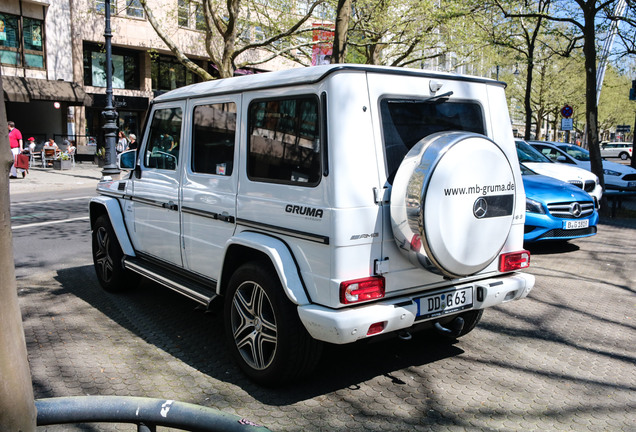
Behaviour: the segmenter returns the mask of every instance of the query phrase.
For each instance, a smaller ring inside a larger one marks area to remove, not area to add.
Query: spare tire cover
[[[419,141],[409,152],[401,163],[394,180],[391,193],[391,221],[395,240],[399,248],[412,263],[449,277],[460,277],[472,275],[486,268],[498,255],[505,243],[511,228],[515,203],[515,187],[513,170],[505,154],[495,142],[483,135],[465,132],[441,132],[429,136]]]

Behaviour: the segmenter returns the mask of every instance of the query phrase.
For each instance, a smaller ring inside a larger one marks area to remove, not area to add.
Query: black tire
[[[619,156],[622,161],[623,159],[623,161],[627,160],[629,155],[627,153],[623,152],[619,154]]]
[[[319,360],[322,344],[311,337],[301,323],[295,305],[290,302],[284,293],[282,287],[274,269],[263,263],[252,262],[244,265],[235,271],[229,282],[224,309],[225,335],[233,356],[245,374],[258,383],[267,386],[278,386],[308,374],[314,369]]]
[[[106,214],[98,217],[93,227],[92,234],[92,250],[94,265],[98,281],[104,290],[111,292],[119,292],[127,290],[137,285],[139,281],[139,275],[133,272],[125,270],[122,264],[123,253],[109,219]]]

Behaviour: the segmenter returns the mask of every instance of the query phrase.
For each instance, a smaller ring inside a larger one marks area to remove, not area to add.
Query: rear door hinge
[[[384,187],[380,189],[375,187],[373,188],[374,194],[374,201],[375,203],[380,205],[384,204],[389,203],[390,199],[390,193],[388,188]]]
[[[381,260],[375,260],[374,263],[374,271],[375,275],[379,275],[387,273],[390,271],[389,260],[388,258],[385,258]]]

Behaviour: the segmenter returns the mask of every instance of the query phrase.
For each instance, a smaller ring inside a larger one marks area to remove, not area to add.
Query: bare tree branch
[[[158,22],[156,20],[152,11],[148,8],[146,0],[139,0],[149,21],[159,36],[162,40],[176,56],[178,59],[185,67],[206,80],[211,80],[215,78],[205,70],[189,59],[169,37],[162,29]]]

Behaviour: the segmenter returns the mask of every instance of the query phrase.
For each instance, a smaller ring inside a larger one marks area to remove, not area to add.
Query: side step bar
[[[176,274],[167,270],[162,266],[140,259],[132,257],[124,257],[123,262],[124,268],[139,274],[146,278],[158,283],[208,307],[212,300],[219,296],[215,293],[216,283],[213,281],[206,281],[207,284],[182,275]]]

